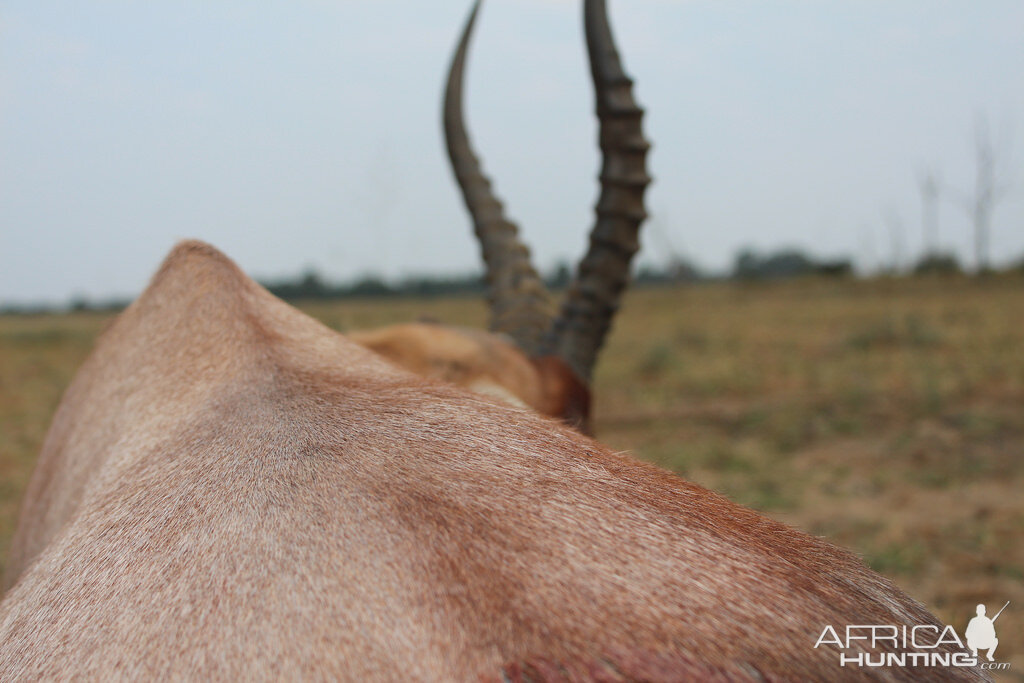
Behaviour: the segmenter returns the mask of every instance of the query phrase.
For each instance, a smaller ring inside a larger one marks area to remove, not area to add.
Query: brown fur
[[[457,328],[434,323],[420,322],[394,325],[377,329],[351,332],[347,335],[349,339],[376,352],[399,366],[422,376],[441,380],[498,398],[514,405],[524,405],[544,414],[547,406],[539,372],[527,358],[511,341],[500,335],[467,328]]]
[[[351,340],[372,350],[399,366],[422,376],[441,380],[497,398],[513,405],[525,405],[541,414],[559,419],[585,433],[590,434],[590,390],[572,371],[563,359],[553,356],[530,358],[503,335],[476,330],[422,322],[394,325],[372,330],[351,332],[348,336]]]
[[[541,393],[544,399],[543,407],[537,412],[560,419],[567,424],[588,435],[592,434],[590,421],[591,395],[589,387],[582,382],[563,359],[555,356],[541,356],[530,360],[538,372],[542,388]]]
[[[406,373],[272,297],[211,247],[189,241],[175,248],[145,293],[105,332],[59,406],[25,499],[6,581],[11,588],[0,605],[0,680],[84,677],[399,680],[832,680],[858,671],[838,668],[836,649],[812,647],[824,625],[938,623],[925,609],[849,554],[522,409],[503,406],[456,388]],[[984,679],[977,670],[928,669],[931,678]],[[918,678],[914,668],[871,671],[894,680]]]

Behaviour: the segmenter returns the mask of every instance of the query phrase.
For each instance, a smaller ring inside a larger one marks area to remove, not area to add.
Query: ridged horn
[[[584,24],[599,123],[599,144],[602,151],[601,190],[595,209],[596,216],[587,253],[581,261],[549,340],[547,351],[561,357],[585,383],[589,383],[598,352],[604,341],[628,280],[631,259],[639,248],[638,237],[639,227],[646,217],[643,196],[650,179],[646,170],[646,154],[650,147],[642,132],[643,109],[635,102],[632,92],[633,82],[625,73],[613,39],[604,0],[584,0]]]
[[[547,290],[531,263],[529,249],[520,241],[516,225],[505,217],[502,204],[493,191],[471,146],[463,117],[463,77],[468,46],[480,3],[476,1],[464,28],[449,70],[443,109],[444,132],[451,165],[474,226],[474,231],[479,241],[485,266],[492,330],[508,334],[527,354],[534,355],[539,351],[542,341],[551,324],[553,309]]]

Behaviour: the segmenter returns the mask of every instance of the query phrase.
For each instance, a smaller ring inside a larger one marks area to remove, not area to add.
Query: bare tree
[[[890,272],[895,275],[900,274],[903,270],[905,259],[904,255],[905,251],[904,224],[901,216],[895,206],[889,204],[883,211],[883,220],[888,230],[890,240],[891,258]]]
[[[692,262],[683,256],[683,252],[676,247],[676,241],[668,225],[667,212],[664,208],[650,214],[647,222],[649,235],[657,242],[656,252],[663,254],[667,272],[674,278],[683,278],[694,273]]]
[[[992,214],[998,202],[1005,197],[1010,186],[1009,181],[1001,175],[987,117],[979,114],[976,119],[974,140],[976,167],[975,187],[973,193],[955,192],[958,203],[968,212],[974,227],[975,256],[977,272],[986,272],[991,268],[989,251]]]
[[[885,270],[882,264],[877,254],[875,240],[874,229],[863,222],[859,227],[861,262],[861,268],[864,274],[869,275],[877,275]]]
[[[940,195],[941,181],[938,174],[934,168],[929,167],[919,173],[919,188],[921,193],[922,207],[922,218],[923,258],[927,259],[939,253],[938,209],[938,202]]]

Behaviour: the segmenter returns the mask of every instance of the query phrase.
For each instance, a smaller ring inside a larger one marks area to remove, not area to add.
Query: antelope
[[[899,653],[896,638],[838,640],[823,634],[866,623],[940,631],[943,626],[926,609],[846,551],[788,527],[656,467],[609,449],[569,426],[443,381],[411,373],[273,297],[212,246],[189,240],[174,247],[144,292],[103,332],[57,409],[24,498],[0,601],[0,680],[91,678],[311,679],[461,681],[624,680],[826,680],[842,677],[917,680],[917,668],[840,668],[840,656]],[[987,680],[983,671],[967,666],[925,670],[935,680]],[[608,25],[602,0],[586,0],[587,26]],[[941,638],[928,653],[963,657],[967,651]]]
[[[493,191],[472,148],[464,121],[462,92],[467,53],[480,2],[475,3],[459,40],[448,74],[443,107],[443,124],[449,160],[480,244],[486,271],[491,333],[415,323],[353,333],[351,338],[406,368],[524,405],[590,432],[591,379],[594,366],[629,277],[630,261],[639,248],[638,233],[645,216],[643,197],[650,180],[645,165],[649,145],[642,131],[643,111],[634,100],[631,79],[624,73],[605,14],[587,10],[585,25],[602,155],[601,186],[588,251],[580,262],[558,315],[554,316],[551,297],[530,259],[530,251],[520,240],[517,226],[504,215],[503,205]]]

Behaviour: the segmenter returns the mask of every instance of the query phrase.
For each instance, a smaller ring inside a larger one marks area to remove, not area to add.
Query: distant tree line
[[[845,277],[853,274],[852,262],[848,259],[818,260],[797,249],[786,249],[763,255],[751,249],[743,249],[737,255],[733,271],[733,278],[740,280],[752,280],[781,279],[816,275],[832,277]]]
[[[703,281],[765,281],[807,277],[852,277],[855,271],[849,258],[824,259],[816,258],[799,249],[789,248],[763,253],[747,247],[738,252],[731,270],[724,274],[709,273],[691,262],[677,258],[662,266],[641,264],[633,274],[633,284],[640,287]],[[295,278],[261,282],[272,294],[289,301],[388,297],[484,296],[486,284],[480,272],[451,275],[418,275],[390,281],[375,275],[366,275],[344,283],[332,283],[310,268]],[[119,311],[129,302],[120,300],[91,301],[79,295],[66,306],[0,304],[0,314],[29,314],[54,312],[58,310],[83,311]],[[925,254],[912,268],[912,275],[953,275],[965,272],[954,254],[936,253]],[[542,276],[549,290],[557,292],[566,289],[574,273],[567,262],[563,261]],[[1005,272],[1024,275],[1024,257],[1007,268]],[[885,275],[897,275],[901,273],[881,273]]]
[[[358,297],[424,297],[462,295],[483,296],[486,289],[485,281],[481,273],[468,273],[453,275],[417,275],[390,282],[376,275],[367,275],[346,283],[328,283],[315,270],[308,270],[294,280],[281,280],[260,282],[272,293],[285,300],[323,300]],[[674,262],[664,267],[643,265],[633,274],[633,283],[641,285],[691,281],[706,279],[704,275],[690,262]],[[567,262],[561,262],[541,277],[550,291],[560,291],[569,286],[574,273]]]

